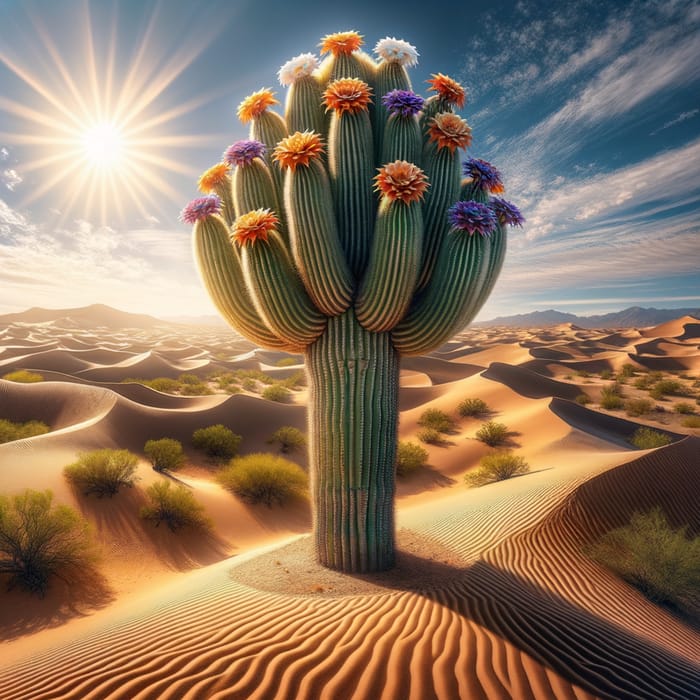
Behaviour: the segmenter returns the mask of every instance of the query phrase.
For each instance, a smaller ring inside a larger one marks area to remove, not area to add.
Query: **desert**
[[[53,578],[43,598],[18,588],[0,591],[1,696],[9,698],[693,698],[700,687],[700,630],[697,612],[657,604],[587,554],[589,546],[636,514],[660,507],[671,525],[697,537],[700,530],[700,430],[697,425],[700,367],[700,320],[689,316],[649,328],[585,329],[569,324],[539,328],[476,327],[465,331],[432,354],[402,361],[399,438],[426,449],[425,463],[397,479],[397,568],[378,574],[341,574],[317,565],[310,540],[311,517],[308,500],[299,495],[280,505],[251,504],[224,488],[215,476],[219,467],[191,445],[194,430],[221,423],[242,437],[238,454],[276,453],[306,468],[305,449],[282,451],[269,438],[282,425],[305,432],[307,392],[301,356],[260,350],[222,326],[187,326],[96,307],[37,317],[29,313],[0,318],[0,398],[0,418],[15,423],[42,421],[50,432],[0,444],[0,494],[51,489],[55,503],[69,505],[89,522],[99,551],[98,563],[77,582]],[[83,494],[66,480],[63,469],[87,451],[106,448],[129,450],[138,456],[137,481],[110,498]],[[148,486],[162,480],[182,483],[203,507],[213,526],[205,533],[156,527],[139,517]],[[481,458],[498,451],[475,436],[489,419],[507,426],[505,443],[530,469],[512,478],[469,487],[464,478],[478,471]],[[177,471],[158,473],[143,453],[146,441],[166,437],[182,442],[187,460]],[[431,442],[420,441],[426,411],[447,413],[451,423]],[[629,440],[643,426],[664,437],[665,446],[638,449]],[[458,405],[467,398],[480,398],[488,407],[480,416],[460,415]],[[162,392],[146,386],[150,380],[188,378]],[[275,400],[262,397],[266,387],[284,384],[288,390]],[[17,372],[40,374],[41,382],[17,381]],[[650,399],[650,390],[664,380],[673,383]]]

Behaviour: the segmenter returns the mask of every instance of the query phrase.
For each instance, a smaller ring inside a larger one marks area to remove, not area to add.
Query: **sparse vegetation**
[[[695,407],[691,403],[687,402],[678,402],[674,407],[674,411],[679,414],[688,415],[695,413]]]
[[[453,427],[453,420],[448,414],[441,410],[437,409],[426,409],[421,415],[417,424],[424,428],[435,430],[441,433],[448,433]]]
[[[222,424],[217,424],[195,430],[192,437],[192,442],[194,447],[203,451],[210,458],[216,461],[225,461],[230,459],[237,454],[242,437],[238,435]]]
[[[416,435],[419,440],[424,443],[427,444],[439,445],[442,444],[443,440],[442,434],[438,431],[432,428],[425,428],[418,431]]]
[[[637,368],[633,365],[629,363],[624,363],[621,368],[619,374],[621,377],[630,378],[636,374]]]
[[[605,387],[601,390],[601,399],[600,403],[602,408],[609,410],[616,410],[621,409],[624,405],[621,388],[618,384],[613,384],[613,385]]]
[[[293,498],[306,495],[308,488],[308,478],[306,472],[296,464],[279,456],[268,453],[255,453],[233,459],[227,467],[219,473],[218,478],[222,485],[246,501],[253,503],[263,503],[269,507],[276,503],[280,505]]]
[[[607,369],[600,372],[600,378],[604,380],[610,380],[613,376],[612,371],[608,369]]]
[[[118,493],[122,487],[131,487],[136,479],[135,473],[138,462],[138,457],[127,450],[119,450],[105,448],[81,454],[76,462],[64,468],[64,473],[69,482],[85,495],[94,494],[100,497],[107,496],[111,497]]]
[[[43,381],[44,377],[38,373],[26,370],[18,370],[5,374],[2,378],[6,380],[21,383],[35,383]]]
[[[400,476],[406,476],[415,471],[426,464],[428,457],[428,452],[418,444],[408,441],[399,441],[397,451],[397,474]]]
[[[663,511],[657,507],[647,513],[633,513],[629,525],[610,531],[587,549],[587,554],[604,566],[610,569],[637,588],[651,600],[696,614],[700,613],[700,537],[689,539],[686,527],[675,530],[671,527]]]
[[[490,412],[490,410],[486,402],[479,398],[468,398],[460,402],[457,408],[458,414],[463,417],[474,417],[486,415]]]
[[[138,383],[163,393],[177,393],[181,387],[180,383],[175,379],[164,377],[158,377],[153,379],[133,378],[126,378],[120,383]]]
[[[592,375],[586,370],[580,369],[582,370],[577,370],[576,375],[581,378],[588,378]]]
[[[150,440],[145,443],[144,452],[155,470],[160,472],[172,470],[176,470],[184,464],[185,460],[185,456],[182,445],[179,441],[171,438],[163,438],[155,440]]]
[[[194,497],[192,493],[187,487],[180,485],[176,486],[167,481],[161,480],[150,485],[146,490],[146,495],[150,503],[141,508],[140,516],[144,519],[154,523],[157,528],[163,521],[172,532],[180,529],[207,530],[211,529],[211,521],[206,517],[204,508]]]
[[[483,424],[476,433],[475,437],[479,440],[490,446],[498,446],[503,444],[508,440],[509,430],[505,424],[493,421],[489,421]]]
[[[277,402],[287,402],[291,396],[291,392],[287,387],[280,384],[271,384],[262,391],[262,398]]]
[[[684,427],[694,429],[696,428],[700,428],[700,416],[694,415],[684,417],[680,424]]]
[[[495,453],[484,456],[481,460],[479,469],[474,472],[468,473],[465,477],[465,482],[470,486],[478,486],[497,481],[505,480],[529,471],[529,466],[525,459],[515,454],[511,451],[500,451]]]
[[[577,396],[575,400],[577,404],[584,405],[588,404],[591,402],[591,398],[585,393],[582,393]]]
[[[624,407],[627,415],[633,417],[647,415],[653,411],[655,404],[650,399],[642,398],[636,398],[634,399],[629,399],[624,402]]]
[[[642,390],[647,390],[653,385],[654,381],[651,376],[647,374],[639,377],[635,380],[634,384],[635,388]]]
[[[299,360],[293,357],[287,357],[279,359],[276,363],[276,366],[281,368],[293,366],[299,364]]]
[[[24,439],[49,432],[49,426],[42,422],[38,421],[30,421],[22,423],[17,423],[4,419],[0,419],[0,444],[20,439]]]
[[[654,384],[649,391],[651,397],[657,400],[661,399],[668,395],[683,395],[683,388],[680,382],[670,379],[661,379]]]
[[[285,453],[304,448],[306,444],[306,436],[298,429],[291,426],[282,426],[272,434],[269,443],[279,443],[281,451]]]
[[[68,581],[77,580],[97,558],[87,522],[68,506],[53,504],[52,492],[27,490],[13,497],[0,496],[0,574],[9,576],[9,587],[17,585],[43,597],[53,575]]]
[[[661,447],[670,444],[672,440],[670,436],[664,433],[645,427],[639,427],[630,439],[631,444],[639,449],[649,449]]]

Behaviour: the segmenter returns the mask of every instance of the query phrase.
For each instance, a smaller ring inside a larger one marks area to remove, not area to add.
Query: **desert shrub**
[[[684,418],[681,422],[681,426],[688,428],[700,428],[700,416],[695,415],[691,415]]]
[[[600,403],[602,408],[609,410],[616,410],[622,408],[624,404],[620,387],[616,384],[603,388],[601,392],[601,399]]]
[[[268,442],[271,443],[279,443],[281,451],[285,453],[298,449],[302,449],[306,444],[306,436],[298,429],[291,426],[283,426],[274,432]]]
[[[213,394],[212,389],[206,384],[202,382],[194,384],[185,383],[180,386],[180,393],[184,396],[196,396],[209,395]]]
[[[608,380],[612,378],[613,374],[612,374],[611,370],[607,369],[600,372],[600,378],[604,380]]]
[[[418,431],[416,435],[418,439],[422,442],[426,444],[430,444],[437,445],[442,444],[443,440],[442,434],[438,431],[432,428],[425,428]]]
[[[661,399],[667,395],[678,395],[682,393],[682,387],[679,381],[668,379],[661,379],[654,384],[649,391],[651,397],[657,400]]]
[[[64,473],[69,482],[86,495],[93,493],[100,497],[107,495],[111,497],[117,493],[121,487],[131,487],[136,479],[135,473],[138,462],[138,457],[127,450],[119,450],[105,448],[81,454],[76,462],[64,468]]]
[[[281,380],[277,383],[290,389],[297,389],[306,385],[307,381],[305,372],[303,370],[299,370],[284,379]]]
[[[27,490],[13,497],[0,496],[0,574],[10,574],[10,586],[19,585],[43,597],[52,576],[57,575],[68,581],[78,579],[88,565],[93,564],[96,554],[87,522],[68,506],[52,504],[52,493]]]
[[[635,375],[637,369],[634,365],[627,363],[622,365],[619,375],[623,377],[629,378]]]
[[[687,402],[678,402],[674,407],[674,412],[685,415],[693,414],[695,411],[695,407],[691,403]]]
[[[451,417],[443,411],[438,409],[426,409],[421,415],[417,423],[422,427],[435,430],[441,433],[448,433],[453,427],[453,422]]]
[[[276,363],[276,366],[281,368],[293,366],[299,364],[299,360],[293,357],[287,357],[279,359]]]
[[[644,375],[635,379],[634,386],[639,389],[643,390],[647,390],[653,385],[654,381],[649,375]]]
[[[51,429],[45,423],[38,421],[30,421],[22,423],[17,423],[4,419],[0,419],[0,444],[15,440],[23,439],[47,433]]]
[[[153,379],[133,378],[127,378],[122,380],[121,383],[138,383],[164,393],[175,393],[179,391],[181,387],[180,382],[174,379],[165,377],[158,377]]]
[[[584,378],[588,378],[592,375],[587,370],[580,370],[576,371],[576,375],[579,377]]]
[[[223,373],[216,375],[211,379],[216,382],[219,389],[230,392],[234,387],[239,391],[238,385],[239,379],[236,375],[231,372],[223,372]]]
[[[624,407],[627,415],[634,417],[650,414],[654,409],[654,404],[651,400],[644,398],[637,398],[635,399],[629,399],[624,402]]]
[[[465,482],[471,486],[478,486],[497,481],[505,480],[529,471],[529,466],[525,459],[515,454],[511,451],[501,451],[484,456],[480,461],[480,466],[478,470],[465,475]]]
[[[291,391],[287,387],[280,384],[272,384],[265,387],[261,394],[263,399],[279,402],[286,402],[291,395]]]
[[[459,403],[457,409],[459,415],[463,417],[471,417],[484,415],[488,414],[490,410],[486,402],[479,398],[467,398]]]
[[[489,421],[483,424],[476,433],[475,437],[479,440],[490,446],[497,446],[507,442],[509,431],[508,427],[504,424],[493,421]]]
[[[255,453],[233,459],[227,467],[219,473],[218,478],[222,485],[246,501],[253,503],[263,503],[270,507],[275,503],[281,505],[293,497],[306,495],[308,487],[308,478],[304,470],[295,463],[270,453]]]
[[[586,553],[597,562],[610,569],[637,588],[651,600],[685,610],[700,612],[700,536],[690,539],[687,535],[687,528],[672,529],[663,511],[657,507],[647,513],[634,512],[628,525],[612,530],[586,549]]]
[[[645,427],[638,428],[630,439],[631,444],[639,449],[650,449],[664,446],[671,443],[671,438],[667,434]]]
[[[150,440],[145,443],[144,452],[156,471],[176,470],[184,464],[185,460],[185,456],[182,445],[179,441],[171,438],[163,438],[155,440]]]
[[[34,383],[43,381],[43,376],[38,373],[25,370],[18,370],[5,374],[2,378],[9,381],[24,383]]]
[[[396,469],[398,476],[405,476],[415,471],[426,464],[428,457],[428,452],[418,444],[407,441],[400,441],[397,448]]]
[[[577,396],[575,400],[576,402],[577,403],[581,405],[585,405],[591,402],[591,398],[586,394],[582,393]]]
[[[192,442],[194,447],[203,451],[212,459],[224,461],[233,458],[237,453],[242,437],[238,435],[222,424],[217,424],[195,430],[192,437]]]
[[[183,384],[196,385],[201,383],[201,379],[196,375],[189,373],[181,373],[178,378],[179,382]]]
[[[258,388],[258,383],[253,378],[247,377],[243,377],[241,385],[244,390],[253,392],[257,392]]]
[[[184,528],[198,530],[207,530],[211,528],[211,521],[206,517],[204,508],[194,497],[191,491],[184,486],[180,485],[175,486],[167,481],[161,480],[150,485],[146,490],[146,494],[149,504],[141,508],[140,516],[144,519],[154,523],[157,528],[163,521],[172,532]]]

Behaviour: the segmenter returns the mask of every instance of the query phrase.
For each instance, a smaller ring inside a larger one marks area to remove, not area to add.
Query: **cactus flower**
[[[230,146],[224,153],[223,158],[224,162],[232,166],[238,166],[250,164],[256,157],[263,157],[266,150],[265,146],[262,142],[255,140],[239,140]]]
[[[198,182],[198,189],[205,194],[209,194],[215,191],[217,187],[225,183],[229,177],[229,166],[223,162],[215,165],[210,168],[202,174]]]
[[[186,205],[181,212],[179,217],[182,222],[190,224],[194,224],[198,221],[202,220],[211,215],[218,214],[221,208],[221,199],[216,195],[209,195],[192,200]]]
[[[308,131],[303,132],[296,132],[280,141],[273,153],[273,158],[279,163],[282,168],[290,168],[293,172],[298,165],[308,166],[313,159],[320,156],[324,149],[319,135],[314,132]]]
[[[447,102],[456,106],[461,109],[464,105],[466,97],[464,88],[455,80],[441,73],[432,74],[432,78],[426,81],[432,86],[428,89],[436,92],[439,97]]]
[[[406,204],[420,200],[428,187],[427,176],[417,165],[406,161],[398,160],[381,167],[375,179],[375,189],[391,200],[400,200]]]
[[[269,209],[257,209],[242,215],[237,218],[233,225],[231,237],[238,245],[243,246],[248,244],[252,244],[258,240],[266,241],[269,233],[277,228],[279,224],[279,217]]]
[[[357,78],[344,78],[330,82],[323,95],[324,101],[328,110],[334,110],[341,114],[345,112],[353,113],[362,111],[366,109],[371,101],[371,88],[363,81]]]
[[[489,236],[495,228],[496,224],[496,215],[492,209],[487,205],[471,200],[469,201],[460,201],[456,203],[448,209],[448,219],[452,227],[457,230],[466,231],[471,235],[478,233],[483,236]]]
[[[499,223],[503,225],[517,226],[522,227],[525,220],[517,206],[499,197],[495,197],[490,200],[490,205]]]
[[[472,138],[471,133],[471,129],[465,120],[450,112],[443,112],[436,115],[431,121],[429,129],[430,141],[436,141],[438,149],[447,148],[452,152],[459,148],[465,148],[471,145]]]
[[[275,98],[273,92],[267,89],[262,89],[246,97],[240,104],[237,111],[237,114],[242,123],[246,123],[259,116],[269,107],[280,102]]]
[[[405,41],[391,37],[387,37],[378,41],[374,49],[375,54],[380,58],[388,62],[394,62],[405,66],[412,67],[418,63],[418,53],[415,47]]]
[[[499,170],[486,161],[474,158],[469,158],[463,164],[463,171],[464,175],[471,178],[474,187],[482,191],[487,191],[494,194],[498,194],[504,192],[504,188]]]
[[[382,97],[382,101],[390,114],[400,114],[401,116],[408,117],[416,114],[422,110],[424,102],[423,98],[410,90],[405,90],[397,89],[389,92]]]
[[[303,53],[286,62],[278,71],[278,75],[279,81],[282,86],[289,86],[301,78],[312,74],[318,67],[318,59],[314,53]]]
[[[358,33],[354,31],[347,31],[326,35],[321,41],[321,54],[330,53],[336,56],[343,54],[350,54],[359,49],[363,43],[362,36]]]

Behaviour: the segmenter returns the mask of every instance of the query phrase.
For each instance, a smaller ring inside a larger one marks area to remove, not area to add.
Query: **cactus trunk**
[[[325,566],[347,572],[365,572],[386,570],[394,565],[394,483],[398,406],[399,355],[392,345],[389,333],[369,333],[358,323],[353,310],[349,308],[344,314],[330,319],[326,330],[316,342],[307,347],[306,358],[311,390],[309,406],[310,464],[314,511],[314,534],[318,559]]]

